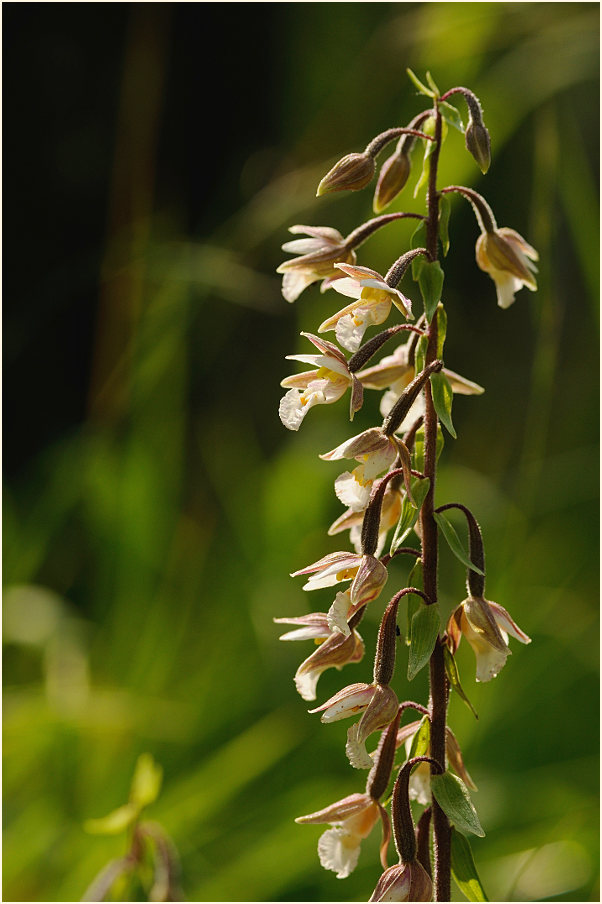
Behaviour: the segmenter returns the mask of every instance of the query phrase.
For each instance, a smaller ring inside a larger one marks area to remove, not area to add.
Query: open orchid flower
[[[277,623],[297,625],[300,627],[281,636],[280,640],[297,640],[312,639],[321,645],[298,667],[294,680],[297,690],[302,698],[309,701],[316,699],[316,688],[320,675],[329,668],[334,667],[340,670],[346,664],[360,661],[364,654],[364,642],[357,631],[348,629],[345,635],[338,631],[333,633],[328,623],[328,616],[324,613],[313,613],[306,616],[291,618],[277,618],[273,620]]]
[[[380,818],[383,828],[383,846],[386,848],[390,839],[390,825],[388,815],[382,806],[367,793],[355,793],[317,812],[299,817],[295,821],[302,824],[330,824],[330,828],[319,838],[318,851],[321,865],[326,869],[334,871],[338,879],[346,878],[356,867],[360,854],[361,842],[369,835]]]
[[[375,764],[365,747],[367,738],[374,732],[385,727],[391,723],[397,714],[399,704],[395,692],[388,686],[358,683],[346,687],[332,697],[319,707],[309,711],[311,713],[322,712],[321,721],[327,723],[362,713],[360,721],[349,729],[346,750],[349,761],[354,768],[370,769]]]
[[[321,354],[301,355],[288,355],[286,360],[293,360],[314,365],[317,369],[288,377],[281,382],[281,386],[290,389],[280,401],[279,415],[282,422],[288,429],[297,431],[308,411],[316,404],[329,404],[335,402],[344,395],[347,389],[351,386],[350,417],[351,421],[355,412],[361,408],[363,399],[363,387],[354,374],[350,373],[345,356],[336,346],[327,341],[308,333],[301,333],[317,347]]]
[[[469,597],[459,605],[452,614],[447,625],[448,643],[454,654],[462,637],[466,637],[476,655],[476,680],[480,682],[489,681],[499,673],[511,652],[508,645],[508,634],[525,644],[531,643],[531,639],[519,628],[505,609],[497,604],[481,598]]]
[[[388,285],[380,274],[368,268],[344,264],[337,264],[338,269],[349,276],[338,280],[331,286],[337,291],[356,300],[342,309],[326,320],[319,326],[318,333],[334,329],[338,342],[345,348],[353,352],[358,350],[364,334],[368,326],[382,324],[389,316],[393,303],[406,318],[413,319],[411,303],[399,290]]]
[[[346,247],[344,238],[337,230],[330,227],[317,227],[297,225],[290,227],[289,231],[294,234],[306,234],[308,238],[296,239],[284,244],[281,249],[301,256],[286,261],[277,268],[277,272],[283,274],[282,294],[287,301],[292,302],[296,300],[306,287],[322,279],[330,285],[333,280],[339,279],[343,276],[335,267],[336,262],[355,263],[356,257],[355,252]]]
[[[380,412],[383,417],[387,416],[402,393],[415,377],[414,365],[409,362],[409,342],[399,345],[393,354],[383,357],[377,365],[358,372],[357,377],[366,389],[386,389],[380,404]],[[441,371],[448,379],[455,394],[468,395],[482,394],[485,390],[479,385],[446,368]],[[424,415],[424,398],[421,393],[396,431],[403,434],[419,417]]]

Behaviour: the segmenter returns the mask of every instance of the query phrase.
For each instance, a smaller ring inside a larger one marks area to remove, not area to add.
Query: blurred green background
[[[336,159],[424,109],[404,70],[431,71],[442,90],[465,84],[481,98],[492,140],[494,163],[483,178],[456,132],[448,135],[439,182],[472,185],[487,196],[500,224],[519,230],[540,252],[539,292],[521,291],[510,311],[497,309],[493,284],[473,263],[477,227],[468,204],[454,200],[444,299],[449,316],[446,365],[487,387],[484,397],[455,400],[456,441],[446,440],[437,501],[464,501],[482,522],[488,559],[488,597],[507,607],[534,643],[519,647],[494,683],[476,686],[472,651],[460,648],[459,664],[479,721],[455,698],[449,716],[479,790],[473,797],[487,835],[472,846],[491,900],[598,900],[598,217],[599,5],[592,3],[9,4],[4,5],[5,119],[4,788],[4,900],[77,900],[105,861],[124,852],[124,838],[86,836],[82,823],[125,802],[137,755],[148,750],[165,769],[163,792],[148,814],[163,824],[181,854],[185,895],[191,900],[367,900],[379,874],[376,837],[365,843],[357,871],[343,883],[319,867],[315,845],[322,828],[297,826],[292,819],[363,788],[365,776],[349,768],[343,751],[347,722],[322,727],[295,692],[291,677],[310,645],[279,643],[272,616],[298,615],[330,605],[329,590],[308,597],[287,574],[341,545],[325,531],[341,510],[331,486],[339,470],[316,457],[351,434],[343,404],[313,410],[297,436],[278,422],[279,381],[291,371],[283,355],[301,351],[300,329],[311,330],[339,303],[312,287],[291,307],[282,299],[275,271],[290,224],[332,225],[346,233],[371,215],[371,191],[314,199],[316,184]],[[408,245],[411,223],[390,225],[361,249],[358,263],[383,271]],[[441,549],[441,600],[446,616],[464,596],[464,571]],[[350,681],[371,680],[371,657],[357,666],[321,677],[319,701]],[[401,669],[395,685],[400,697],[427,698],[423,672],[408,689]],[[354,424],[354,433],[376,422],[377,398],[373,393]],[[422,210],[409,185],[392,209]],[[380,611],[377,605],[361,632],[373,645]],[[389,584],[403,587],[406,565],[396,561]]]

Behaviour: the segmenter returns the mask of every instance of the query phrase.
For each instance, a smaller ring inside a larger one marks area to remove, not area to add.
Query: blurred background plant
[[[292,819],[357,790],[346,768],[343,727],[321,728],[295,693],[292,676],[301,657],[278,638],[272,617],[308,612],[308,601],[288,573],[324,554],[324,530],[341,511],[331,487],[335,472],[316,455],[350,435],[344,407],[338,407],[339,435],[317,409],[297,437],[282,429],[277,413],[285,354],[300,350],[298,332],[323,319],[334,306],[313,287],[291,309],[282,298],[275,271],[290,224],[333,225],[344,234],[370,214],[371,192],[315,200],[315,187],[334,161],[387,127],[406,123],[420,108],[404,69],[431,70],[442,90],[468,83],[482,100],[494,154],[486,191],[500,225],[513,226],[540,251],[539,291],[501,313],[490,280],[474,264],[476,229],[469,205],[455,201],[451,217],[453,251],[446,263],[447,365],[486,387],[483,398],[455,401],[456,442],[448,441],[438,489],[439,503],[460,498],[479,516],[486,537],[489,597],[508,607],[534,643],[512,657],[500,685],[474,686],[470,653],[458,656],[479,720],[454,699],[450,717],[478,791],[478,808],[487,836],[474,847],[482,879],[493,900],[598,900],[598,264],[599,6],[593,3],[420,3],[142,4],[5,4],[4,9],[5,312],[4,567],[4,899],[77,901],[106,861],[124,855],[122,838],[86,835],[83,825],[124,803],[138,756],[147,750],[164,769],[163,792],[149,808],[181,853],[183,890],[189,900],[362,900],[375,883],[373,850],[344,885],[318,867],[318,828],[297,827]],[[359,263],[383,270],[404,248],[413,225],[401,221],[361,250]],[[456,134],[449,135],[440,181],[479,185],[482,177]],[[444,615],[464,597],[463,572],[443,549],[441,565]],[[323,699],[337,688],[338,675],[321,678]],[[412,208],[410,185],[391,209]],[[368,662],[356,665],[353,680],[370,680]]]

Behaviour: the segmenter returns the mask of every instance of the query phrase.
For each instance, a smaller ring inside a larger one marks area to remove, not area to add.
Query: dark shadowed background
[[[477,228],[469,205],[454,200],[444,299],[449,316],[446,365],[487,387],[485,396],[454,402],[457,441],[447,439],[437,499],[470,505],[485,529],[489,597],[507,607],[534,642],[527,649],[516,644],[504,672],[490,685],[475,685],[472,652],[459,653],[464,685],[481,719],[453,698],[449,717],[479,791],[473,795],[487,836],[472,845],[491,900],[599,900],[598,876],[598,114],[599,6],[595,3],[217,3],[162,4],[4,3],[4,899],[76,901],[104,862],[125,852],[125,838],[87,835],[82,823],[125,803],[136,757],[148,750],[165,769],[163,792],[148,814],[163,824],[181,854],[185,895],[191,900],[367,900],[379,875],[376,838],[367,841],[357,871],[343,884],[319,867],[315,847],[321,828],[297,826],[292,819],[363,788],[364,776],[349,769],[344,754],[345,723],[322,727],[296,694],[291,676],[309,648],[279,643],[272,616],[298,615],[331,604],[328,590],[310,600],[288,573],[340,546],[324,532],[341,510],[331,488],[338,471],[316,457],[351,434],[343,404],[313,410],[297,436],[287,432],[278,420],[279,381],[291,371],[283,356],[302,350],[299,330],[313,330],[339,303],[311,287],[292,308],[283,300],[276,271],[290,224],[333,225],[345,234],[371,215],[371,191],[315,199],[316,184],[339,156],[363,148],[376,133],[410,120],[424,106],[404,72],[430,69],[441,89],[467,84],[481,99],[494,150],[491,170],[483,178],[455,132],[447,138],[440,182],[468,184],[487,195],[500,225],[515,227],[540,251],[539,292],[521,291],[508,312],[496,307],[494,285],[473,263]],[[399,222],[365,245],[358,262],[382,271],[407,247],[413,226]],[[464,596],[462,568],[441,550],[442,607],[446,616]],[[349,681],[370,680],[370,657],[347,673],[326,673],[319,686],[320,701]],[[421,210],[422,197],[411,199],[419,162],[410,184],[391,208]],[[353,433],[375,422],[376,402],[371,398]],[[366,618],[364,635],[373,644],[377,612]],[[411,693],[425,699],[423,672]],[[400,565],[391,575],[402,586],[406,574]],[[400,698],[411,692],[399,676]]]

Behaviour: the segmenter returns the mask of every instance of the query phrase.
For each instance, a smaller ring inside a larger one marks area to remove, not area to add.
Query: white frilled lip
[[[347,471],[337,477],[334,484],[335,494],[341,503],[356,513],[363,512],[366,508],[369,501],[372,488],[372,481],[365,479],[363,466],[360,465],[351,472]]]

